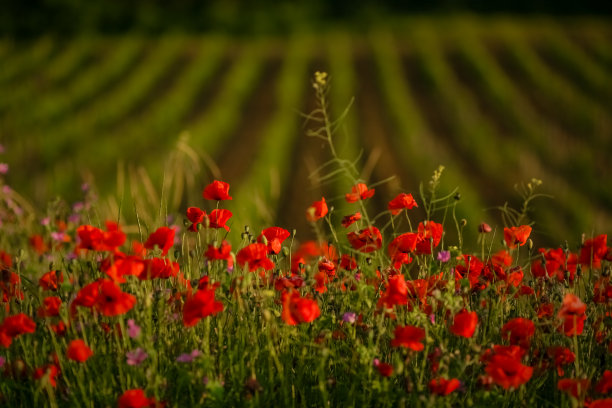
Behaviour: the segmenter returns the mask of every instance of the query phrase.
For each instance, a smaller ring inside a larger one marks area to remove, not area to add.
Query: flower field
[[[100,202],[89,185],[82,185],[82,200],[71,206],[57,199],[41,217],[30,212],[26,201],[4,182],[1,208],[0,262],[2,305],[0,312],[0,403],[7,406],[151,407],[168,406],[475,406],[612,407],[612,251],[605,234],[584,235],[580,243],[539,248],[533,236],[532,212],[542,184],[535,178],[523,186],[522,205],[502,207],[504,226],[461,218],[457,209],[466,204],[457,190],[445,190],[445,179],[458,176],[441,166],[417,188],[386,197],[384,188],[364,182],[359,166],[337,147],[345,117],[332,115],[328,98],[334,92],[327,74],[317,71],[311,82],[314,105],[306,116],[308,142],[325,145],[330,159],[318,170],[329,185],[349,185],[335,205],[323,196],[302,205],[301,215],[315,239],[300,239],[300,232],[273,225],[257,228],[234,220],[252,217],[254,213],[239,214],[233,202],[244,199],[225,181],[211,178],[179,214],[170,214],[162,199],[157,218],[143,223],[135,206],[136,225],[125,225],[120,212],[115,219],[101,219]],[[253,172],[251,183],[267,183],[261,173]],[[385,203],[381,211],[372,210],[374,200]]]

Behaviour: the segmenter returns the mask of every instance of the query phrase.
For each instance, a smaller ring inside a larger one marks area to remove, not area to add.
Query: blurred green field
[[[215,177],[231,183],[237,230],[247,221],[255,227],[274,224],[307,232],[303,211],[324,194],[342,217],[346,183],[319,184],[311,175],[329,156],[321,143],[306,136],[304,120],[299,114],[313,109],[311,78],[316,69],[331,73],[331,109],[337,116],[355,98],[338,139],[341,151],[364,167],[363,179],[372,184],[396,175],[392,181],[379,185],[372,206],[381,210],[399,191],[418,193],[419,182],[427,181],[439,164],[446,166],[444,188],[449,191],[459,185],[462,197],[459,216],[469,219],[473,230],[480,221],[496,222],[499,218],[495,208],[507,201],[518,205],[514,185],[535,178],[543,180],[542,192],[555,197],[537,202],[535,217],[539,245],[558,245],[566,240],[612,231],[612,184],[610,161],[612,150],[612,25],[609,20],[590,18],[567,20],[524,18],[425,17],[396,20],[381,28],[358,32],[342,29],[277,37],[238,38],[219,35],[109,36],[83,36],[70,40],[48,37],[27,41],[0,39],[0,138],[7,151],[0,159],[11,166],[5,182],[44,209],[47,201],[57,195],[78,201],[82,181],[94,183],[112,212],[121,206],[124,217],[134,216],[130,199],[156,207],[166,197],[172,207],[181,210],[200,201],[201,188]]]

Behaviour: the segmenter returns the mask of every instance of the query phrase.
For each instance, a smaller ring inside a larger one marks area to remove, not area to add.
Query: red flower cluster
[[[23,313],[20,313],[16,315],[6,317],[0,326],[0,343],[7,349],[11,344],[13,339],[25,333],[34,333],[36,326],[35,322],[29,317]]]
[[[567,336],[574,336],[579,335],[583,332],[584,322],[586,319],[586,306],[576,295],[568,293],[564,297],[561,308],[558,313],[558,318],[564,321],[563,322],[559,329]]]
[[[107,232],[90,225],[82,225],[77,228],[77,234],[79,242],[75,250],[77,253],[83,250],[106,251],[114,251],[125,242],[126,237],[117,224],[113,222],[107,221],[106,226]]]
[[[431,380],[428,385],[429,389],[432,394],[443,395],[447,395],[456,390],[461,384],[459,380],[455,378],[448,380],[444,378],[440,377],[441,378],[436,378]]]
[[[520,361],[523,355],[523,353],[520,348],[516,346],[504,347],[496,346],[492,355],[486,356],[487,365],[485,367],[485,371],[491,378],[493,382],[505,389],[516,388],[525,383],[530,379],[533,373],[533,368],[528,366],[523,365]]]
[[[523,318],[515,318],[503,325],[501,333],[502,338],[509,338],[510,344],[513,345],[517,345],[524,349],[529,349],[531,338],[535,332],[535,325],[531,320]]]
[[[131,389],[126,391],[119,397],[118,402],[118,408],[151,408],[162,407],[166,404],[161,404],[156,401],[154,397],[148,398],[142,389]]]
[[[294,325],[311,322],[320,316],[320,310],[317,301],[312,299],[301,297],[297,291],[291,290],[288,292],[283,292],[281,296],[281,300],[283,307],[281,317],[288,325]]]
[[[425,339],[425,330],[414,326],[406,325],[408,326],[397,326],[394,331],[394,337],[391,342],[391,346],[396,347],[403,347],[411,349],[415,351],[422,351],[424,348],[424,344],[420,343]]]
[[[347,233],[347,238],[354,249],[364,253],[369,253],[379,249],[382,245],[382,237],[380,232],[377,228],[372,226],[368,228],[360,230],[358,233],[354,232]]]
[[[238,263],[242,268],[248,263],[249,271],[253,272],[259,269],[268,270],[274,269],[275,265],[273,261],[268,258],[268,247],[262,243],[254,243],[246,246],[239,251],[236,257]]]

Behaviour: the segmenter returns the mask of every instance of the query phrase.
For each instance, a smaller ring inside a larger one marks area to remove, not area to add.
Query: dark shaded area
[[[301,0],[297,1],[251,0],[225,0],[221,1],[177,0],[171,2],[160,0],[92,1],[70,0],[34,0],[26,1],[2,0],[0,6],[0,35],[33,36],[50,32],[64,35],[87,32],[121,33],[134,30],[156,33],[168,30],[195,32],[221,30],[237,33],[270,32],[284,32],[297,26],[318,25],[342,21],[360,24],[386,16],[398,14],[472,12],[481,13],[546,14],[562,16],[587,15],[612,15],[612,2],[604,0],[588,0],[579,2],[570,0],[503,0],[494,2],[486,0],[442,0],[420,1],[390,0],[331,0],[327,1]]]

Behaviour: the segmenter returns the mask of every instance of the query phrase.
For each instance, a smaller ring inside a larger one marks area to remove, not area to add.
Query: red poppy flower
[[[377,363],[379,364],[374,364],[377,369],[380,375],[384,377],[390,377],[393,373],[393,366],[389,364],[382,362]]]
[[[267,256],[268,254],[268,249],[266,245],[261,243],[254,243],[246,246],[239,251],[236,257],[238,263],[242,268],[248,263],[249,271],[253,272],[259,269],[270,270],[274,269],[275,265]]]
[[[118,402],[118,408],[141,408],[156,407],[156,402],[154,397],[148,398],[142,389],[131,389],[126,391],[119,397]]]
[[[556,347],[550,347],[547,349],[547,353],[553,360],[557,370],[558,376],[564,376],[564,371],[562,366],[573,363],[575,360],[575,354],[571,350],[566,347],[554,346]]]
[[[361,252],[365,253],[369,253],[379,249],[382,245],[382,237],[380,231],[374,226],[361,230],[357,233],[353,232],[348,233],[347,237],[353,248]]]
[[[114,316],[126,313],[133,308],[136,302],[136,297],[128,293],[122,292],[118,285],[109,280],[103,280],[99,286],[99,292],[96,298],[95,305],[96,309],[106,316]]]
[[[516,359],[502,354],[493,355],[485,368],[485,372],[490,376],[495,383],[505,389],[516,388],[525,383],[531,378],[533,372],[533,368],[522,364]]]
[[[391,212],[392,215],[396,215],[404,209],[411,209],[415,207],[418,207],[417,203],[413,197],[412,194],[400,193],[392,200],[388,204],[388,208]]]
[[[313,321],[320,316],[320,310],[316,300],[301,297],[298,292],[294,291],[283,292],[281,296],[281,301],[283,305],[283,308],[281,316],[286,323],[290,325],[296,325],[302,323],[308,323]]]
[[[524,318],[514,318],[504,325],[501,332],[502,338],[509,338],[511,344],[519,346],[526,349],[530,347],[530,341],[535,332],[535,325],[531,320]]]
[[[562,319],[563,323],[560,328],[566,336],[571,336],[580,335],[583,330],[584,322],[586,319],[586,305],[575,295],[569,293],[565,295],[561,308],[558,313],[558,318]]]
[[[59,308],[62,302],[61,298],[55,296],[53,297],[46,297],[43,301],[43,305],[37,309],[37,314],[40,317],[50,317],[59,316]]]
[[[538,250],[544,259],[545,260],[539,259],[533,261],[531,270],[533,275],[538,278],[555,277],[561,282],[569,279],[569,282],[573,282],[575,277],[578,261],[576,254],[568,254],[561,248],[546,250],[542,248]]]
[[[350,193],[345,195],[347,203],[353,203],[359,200],[364,200],[369,198],[374,195],[375,189],[368,189],[365,183],[358,183],[357,185],[353,186]]]
[[[215,209],[210,213],[209,218],[209,228],[223,228],[227,231],[229,231],[230,227],[226,225],[227,221],[234,215],[231,211],[224,209]]]
[[[306,217],[309,222],[314,222],[325,216],[328,212],[328,208],[324,197],[319,201],[313,202],[311,206],[307,208],[306,213]]]
[[[265,237],[267,241],[267,246],[269,253],[278,254],[282,247],[282,243],[290,236],[290,232],[282,228],[278,227],[270,227],[263,230],[257,240],[259,242],[263,242],[263,237]]]
[[[43,238],[40,234],[35,234],[31,236],[30,235],[29,240],[30,246],[35,250],[37,254],[42,255],[49,250],[49,249]]]
[[[612,371],[610,370],[605,370],[602,377],[595,387],[596,391],[602,394],[606,394],[612,391]]]
[[[201,318],[216,314],[224,310],[223,304],[215,299],[215,291],[216,287],[214,285],[209,289],[198,290],[191,298],[186,301],[183,310],[183,324],[187,327],[191,327],[197,324]]]
[[[612,398],[606,398],[604,399],[600,399],[591,401],[588,405],[588,408],[612,408]]]
[[[567,378],[558,380],[557,387],[560,391],[563,391],[570,395],[574,398],[578,399],[582,399],[590,386],[590,380],[586,379],[574,379]]]
[[[432,249],[438,246],[441,240],[443,233],[443,227],[442,225],[432,221],[427,221],[419,223],[418,230],[418,239],[416,249],[416,254],[424,254],[428,255],[432,253]]]
[[[448,380],[444,378],[437,378],[431,380],[428,385],[430,392],[434,394],[441,395],[447,395],[456,390],[460,385],[460,381],[455,378]]]
[[[71,313],[74,314],[76,313],[76,307],[79,306],[90,308],[94,307],[99,293],[99,288],[102,281],[95,281],[81,288],[78,293],[76,297],[71,304]]]
[[[607,235],[600,235],[594,238],[586,240],[581,249],[579,259],[580,264],[586,267],[600,268],[601,264],[601,260],[605,258],[608,252],[607,243]]]
[[[504,228],[504,239],[509,249],[510,248],[516,248],[517,244],[522,247],[526,243],[532,230],[532,228],[528,225],[523,225],[518,227]]]
[[[467,338],[471,338],[475,331],[476,327],[478,323],[478,318],[477,313],[473,311],[469,312],[464,309],[455,315],[450,330],[453,334]]]
[[[394,331],[394,338],[391,342],[391,346],[396,347],[403,347],[411,349],[415,351],[420,351],[424,349],[424,345],[420,342],[425,339],[425,330],[414,326],[406,325],[408,326],[397,326]]]
[[[90,225],[82,225],[77,228],[77,234],[79,239],[79,243],[76,248],[77,252],[83,249],[99,251],[114,251],[125,242],[126,237],[117,224],[107,220],[106,225],[107,232]]]
[[[171,277],[177,277],[180,271],[180,267],[177,262],[173,262],[168,259],[156,257],[145,261],[145,266],[141,273],[137,276],[140,280],[153,279],[167,279]]]
[[[211,244],[208,246],[207,250],[204,255],[207,259],[212,260],[227,260],[227,266],[229,269],[233,268],[233,258],[231,254],[231,246],[228,242],[224,240],[218,248]]]
[[[202,194],[204,199],[211,200],[221,201],[222,200],[232,200],[232,197],[228,193],[230,187],[228,183],[216,180],[211,183],[205,187]]]
[[[77,339],[72,341],[71,341],[67,349],[67,357],[71,360],[79,362],[84,362],[91,357],[94,353],[86,344],[82,339]]]
[[[39,280],[39,286],[44,290],[58,291],[58,287],[64,280],[61,271],[57,271],[53,270],[44,274]]]
[[[20,313],[16,315],[6,317],[0,326],[0,342],[5,348],[9,347],[13,339],[22,334],[29,333],[34,333],[36,326],[35,322],[28,316],[23,313]]]
[[[147,240],[144,245],[146,249],[154,249],[156,246],[162,250],[162,256],[166,256],[169,250],[174,244],[175,232],[177,231],[173,228],[161,227],[157,229],[157,230],[150,234]]]
[[[343,254],[340,260],[339,267],[347,271],[351,271],[357,268],[357,262],[354,257],[351,256],[347,254]]]
[[[402,264],[410,263],[412,259],[409,254],[410,253],[415,251],[419,237],[417,233],[404,233],[395,238],[388,246],[388,251],[395,268],[400,268]]]
[[[33,373],[33,378],[37,380],[47,376],[49,383],[52,387],[56,387],[57,384],[56,379],[60,372],[59,368],[54,364],[50,364],[45,366],[37,368]]]
[[[342,218],[341,225],[345,228],[347,228],[355,222],[361,219],[362,217],[361,213],[359,212],[354,213],[356,214],[348,215]]]
[[[206,217],[207,217],[206,212],[197,207],[189,207],[187,210],[186,215],[188,219],[192,224],[188,228],[189,230],[194,232],[197,231],[197,225],[203,222]]]
[[[389,277],[388,282],[385,293],[381,297],[378,302],[378,306],[384,306],[391,309],[394,305],[406,305],[408,301],[408,288],[407,284],[403,275],[393,275]]]
[[[100,268],[107,276],[117,283],[122,283],[126,282],[124,276],[136,276],[140,277],[143,273],[145,269],[147,260],[146,262],[139,256],[127,256],[120,252],[115,252],[112,256],[104,260],[101,265]]]

